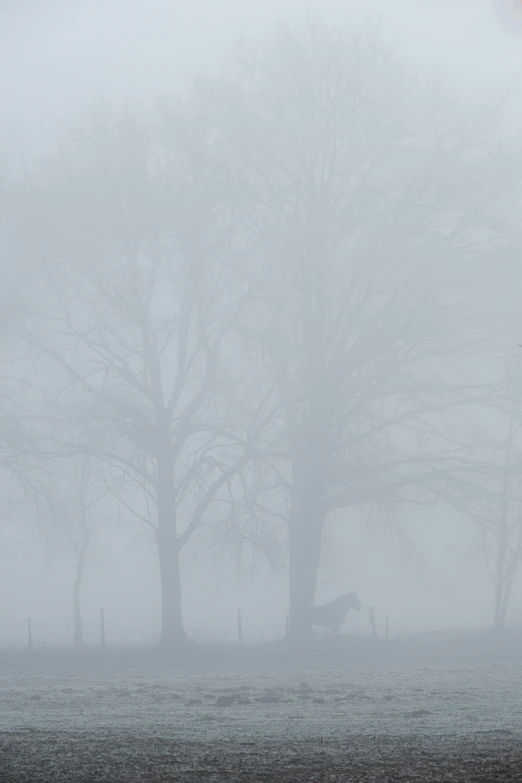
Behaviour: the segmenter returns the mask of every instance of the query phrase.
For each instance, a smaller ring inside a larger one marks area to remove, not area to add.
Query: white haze
[[[149,0],[34,2],[4,0],[0,7],[0,135],[2,155],[22,159],[36,149],[50,149],[94,97],[105,96],[152,105],[157,96],[183,88],[195,72],[220,70],[239,35],[250,37],[269,32],[275,16],[302,14],[303,3],[298,0],[251,2],[224,0]],[[475,543],[474,530],[464,528],[455,511],[405,506],[400,517],[410,542],[379,525],[368,526],[353,509],[329,531],[325,563],[319,580],[318,603],[351,589],[357,591],[364,605],[373,604],[379,624],[388,614],[392,632],[489,625],[492,614],[492,578]],[[518,114],[514,96],[522,71],[522,33],[515,35],[494,16],[488,0],[416,0],[319,2],[316,7],[345,18],[358,18],[368,10],[382,18],[386,36],[414,67],[438,72],[458,91],[489,95],[510,85],[506,123]],[[87,639],[94,638],[99,608],[105,607],[108,637],[125,641],[157,638],[159,623],[157,557],[153,546],[123,514],[120,523],[100,531],[89,554],[82,599]],[[183,568],[183,602],[187,632],[210,637],[234,637],[237,606],[243,610],[246,639],[269,639],[283,633],[287,604],[286,573],[276,577],[263,568],[253,579],[237,581],[233,563],[195,560]],[[18,514],[0,524],[0,639],[6,618],[68,618],[71,613],[71,590],[74,568],[67,553],[47,544],[30,520]],[[348,615],[346,629],[367,632],[368,620],[366,613]],[[522,587],[520,580],[511,607],[512,618],[522,618]]]

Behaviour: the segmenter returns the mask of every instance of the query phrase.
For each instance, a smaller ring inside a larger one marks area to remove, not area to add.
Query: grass
[[[156,646],[119,646],[72,648],[14,648],[0,650],[0,673],[30,670],[82,672],[90,670],[152,668],[160,666],[174,666],[197,668],[212,666],[223,667],[260,667],[264,669],[290,666],[295,663],[314,667],[333,666],[384,666],[456,663],[500,663],[522,661],[522,629],[511,629],[499,634],[489,630],[480,629],[449,632],[435,632],[398,636],[388,639],[357,635],[343,635],[320,638],[299,649],[290,648],[286,639],[267,644],[195,644],[186,650],[166,651]]]

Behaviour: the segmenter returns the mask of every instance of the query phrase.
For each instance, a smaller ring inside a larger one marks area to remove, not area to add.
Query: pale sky
[[[31,138],[36,125],[40,135],[43,128],[50,129],[80,109],[96,94],[117,94],[148,99],[151,95],[176,89],[196,70],[218,67],[240,34],[253,35],[267,30],[275,16],[294,15],[305,5],[299,0],[266,0],[262,3],[228,0],[93,0],[85,4],[74,0],[50,0],[36,3],[29,0],[4,1],[0,9],[0,93],[2,97],[0,116],[8,125],[4,132]],[[386,31],[399,48],[412,53],[416,60],[480,91],[515,70],[522,72],[522,25],[510,25],[493,10],[495,6],[510,8],[515,0],[400,0],[394,3],[384,0],[313,0],[307,5],[349,20],[367,12],[386,20]]]

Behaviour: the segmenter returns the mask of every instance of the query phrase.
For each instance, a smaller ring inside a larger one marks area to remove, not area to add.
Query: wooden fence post
[[[105,634],[105,624],[104,611],[103,607],[100,611],[100,628],[101,644],[102,648],[105,648],[106,643]]]
[[[241,611],[239,607],[237,610],[237,623],[238,639],[238,643],[241,644],[243,643],[242,628],[242,624]]]
[[[28,634],[28,647],[31,651],[32,647],[32,622],[30,617],[29,617],[27,622]]]
[[[369,606],[369,616],[372,633],[373,637],[377,637],[377,630],[375,620],[374,610],[373,606]]]

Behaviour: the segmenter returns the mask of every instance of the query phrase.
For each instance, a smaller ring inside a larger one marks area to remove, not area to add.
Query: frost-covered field
[[[347,732],[401,734],[413,731],[423,734],[441,734],[508,729],[522,733],[522,664],[509,664],[478,667],[435,668],[366,669],[288,672],[190,672],[166,670],[153,675],[138,672],[121,675],[110,673],[85,676],[4,676],[1,680],[0,730],[32,729],[81,731],[108,728],[127,731],[171,732],[174,736],[192,740],[212,738],[222,740],[232,737],[280,738],[287,735],[314,736],[345,736]]]
[[[164,669],[153,672],[129,671],[125,675],[106,672],[79,675],[6,674],[1,677],[0,740],[0,781],[68,781],[263,780],[445,781],[449,780],[522,781],[522,664],[508,663],[477,666],[366,668],[292,671],[282,668],[277,671]]]

